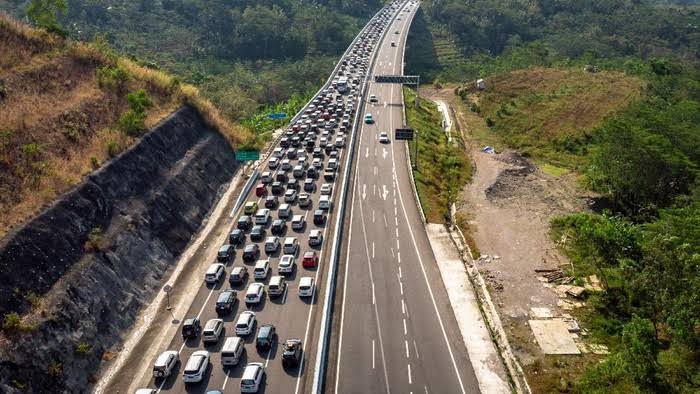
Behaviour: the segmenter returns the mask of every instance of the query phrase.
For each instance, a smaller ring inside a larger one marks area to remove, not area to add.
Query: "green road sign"
[[[239,161],[252,161],[259,160],[260,156],[260,152],[256,150],[252,150],[240,151],[240,150],[236,152],[236,159]]]

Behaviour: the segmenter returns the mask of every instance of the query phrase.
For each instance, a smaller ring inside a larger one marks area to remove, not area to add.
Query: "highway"
[[[345,393],[479,393],[478,384],[427,238],[411,188],[405,142],[393,140],[394,130],[403,126],[401,85],[371,83],[368,93],[378,96],[377,104],[365,102],[363,112],[373,114],[375,123],[362,125],[357,143],[350,198],[349,217],[346,221],[347,230],[342,247],[344,256],[340,265],[334,317],[334,338],[328,365],[326,392]],[[372,74],[402,74],[405,39],[418,2],[409,2],[408,12],[401,13],[378,48],[378,56]],[[379,143],[378,134],[387,131],[392,139],[388,145]]]
[[[142,371],[136,376],[117,376],[117,380],[126,381],[130,387],[149,387],[157,392],[180,393],[204,393],[211,390],[238,392],[242,373],[248,362],[263,362],[267,374],[259,392],[274,393],[299,393],[311,391],[311,379],[319,337],[318,332],[321,306],[319,301],[324,299],[329,250],[333,240],[331,225],[336,222],[337,201],[344,168],[350,165],[346,146],[338,149],[340,168],[334,180],[325,180],[322,174],[314,180],[315,190],[309,193],[312,203],[310,207],[301,208],[296,200],[292,205],[293,214],[302,214],[306,220],[306,226],[300,231],[292,230],[288,219],[286,233],[280,237],[282,241],[289,235],[299,240],[296,269],[287,277],[288,289],[282,297],[271,299],[266,293],[261,304],[247,307],[244,301],[246,286],[254,281],[252,274],[254,262],[242,262],[243,245],[254,243],[260,245],[260,259],[270,258],[271,275],[261,282],[267,285],[270,276],[278,274],[277,263],[281,257],[279,252],[267,256],[263,250],[264,241],[252,242],[248,230],[244,243],[239,246],[233,259],[226,264],[226,277],[215,285],[206,285],[203,280],[201,286],[192,299],[186,314],[174,317],[181,322],[188,318],[199,317],[203,328],[209,319],[219,318],[214,310],[219,291],[232,288],[237,291],[237,301],[231,313],[220,317],[224,320],[224,331],[216,344],[205,346],[199,337],[185,341],[177,330],[170,339],[162,342],[168,345],[157,351],[176,350],[181,360],[172,375],[165,379],[153,379],[150,369]],[[245,355],[236,367],[222,368],[220,353],[225,337],[235,336],[234,327],[239,314],[246,310],[253,310],[257,316],[257,329],[264,324],[274,324],[278,334],[277,343],[268,351],[258,352],[255,346],[255,333],[245,337]],[[361,65],[369,66],[374,55],[375,44],[381,35],[382,24],[378,18],[390,19],[398,8],[398,1],[396,6],[387,5],[368,23],[341,60],[347,62],[349,58],[358,58],[356,69],[347,64],[337,65],[333,78],[343,75],[350,79],[363,80],[365,73]],[[323,102],[323,98],[341,105],[345,114],[350,114],[348,142],[353,141],[353,117],[358,122],[362,81],[341,96],[327,84],[314,99]],[[202,382],[194,384],[184,384],[182,372],[189,356],[197,350],[208,350],[211,357]],[[282,342],[290,337],[303,339],[304,357],[300,367],[286,369],[281,366]],[[334,204],[324,225],[315,225],[312,219],[314,210],[319,207],[320,189],[325,182],[334,185],[331,195]],[[230,286],[227,279],[232,267],[245,265],[251,275],[244,285]],[[317,288],[313,298],[301,298],[297,296],[299,279],[305,276],[314,277]],[[301,257],[308,250],[315,250],[319,256],[318,268],[302,268]],[[312,114],[310,102],[300,113],[308,117],[295,117],[294,123],[311,125],[318,121]],[[308,246],[309,232],[313,229],[320,229],[324,235],[321,247]],[[274,154],[261,160],[259,171],[271,171],[272,178],[282,171],[279,166],[271,169],[270,162]],[[262,209],[265,198],[251,191],[244,201],[255,201]],[[336,137],[344,135],[339,125],[333,128],[329,140],[334,142]],[[229,231],[236,228],[236,221],[242,214],[242,205],[232,220]],[[322,160],[323,168],[327,167],[330,159],[327,153]],[[205,266],[215,261],[200,261],[191,263]],[[272,219],[277,219],[279,211],[275,207],[272,211]],[[269,185],[265,187],[267,195],[273,194]],[[266,227],[267,236],[271,236],[269,223]],[[295,135],[290,128],[287,132],[290,138]],[[298,159],[291,159],[292,166],[298,164]],[[357,54],[350,53],[350,49],[358,49]],[[307,163],[313,159],[309,153]],[[279,195],[280,204],[284,196]],[[292,178],[291,170],[287,175]],[[351,106],[355,111],[348,111]]]

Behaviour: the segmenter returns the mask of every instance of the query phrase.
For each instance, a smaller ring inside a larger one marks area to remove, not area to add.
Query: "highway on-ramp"
[[[404,127],[401,85],[371,83],[368,94],[377,95],[378,103],[365,102],[363,110],[373,116],[374,123],[362,125],[356,147],[347,230],[344,240],[334,319],[333,345],[331,349],[326,392],[347,393],[479,393],[478,384],[452,310],[412,192],[405,142],[393,140],[394,129]],[[371,74],[402,75],[405,38],[418,2],[409,2],[405,9],[393,23],[378,48],[378,56]],[[391,141],[387,144],[379,143],[378,137],[381,131],[390,133]]]

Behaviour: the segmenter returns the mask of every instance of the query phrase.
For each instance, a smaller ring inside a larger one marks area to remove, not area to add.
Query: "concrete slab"
[[[475,294],[463,263],[444,226],[439,224],[426,224],[427,234],[433,251],[457,321],[482,393],[511,393],[506,373],[480,311]]]
[[[562,320],[555,319],[553,320],[529,320],[529,324],[542,351],[546,354],[570,355],[577,354],[582,354],[569,332],[569,324]]]

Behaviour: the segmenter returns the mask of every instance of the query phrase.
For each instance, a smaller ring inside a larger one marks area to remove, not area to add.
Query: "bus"
[[[337,81],[336,88],[338,92],[343,93],[347,91],[348,89],[348,81],[347,77],[343,76],[340,76]]]

